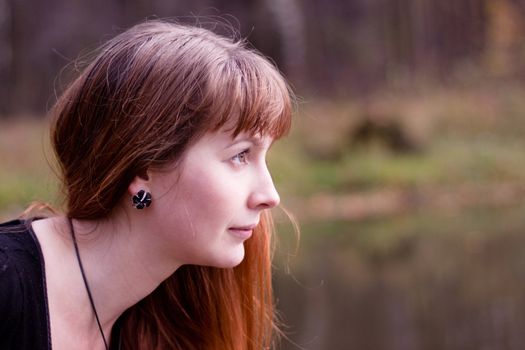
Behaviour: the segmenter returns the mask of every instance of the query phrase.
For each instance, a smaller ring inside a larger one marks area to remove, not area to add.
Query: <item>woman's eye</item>
[[[236,164],[246,164],[248,161],[248,156],[249,150],[245,150],[235,155],[231,160]]]

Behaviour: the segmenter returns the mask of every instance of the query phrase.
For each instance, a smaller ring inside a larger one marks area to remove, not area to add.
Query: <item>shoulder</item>
[[[24,251],[24,239],[18,235],[21,235],[12,229],[16,229],[15,225],[9,224],[12,222],[8,223],[0,224],[0,298],[4,293],[7,287],[12,287],[13,283],[19,274],[19,262],[20,253]]]
[[[20,245],[19,237],[13,237],[19,234],[11,230],[16,229],[19,223],[11,222],[0,224],[0,313],[2,317],[0,321],[0,334],[4,339],[9,336],[9,329],[13,329],[19,322],[18,311],[21,306],[22,289],[21,280],[22,275],[17,255],[19,254]]]
[[[6,297],[10,296],[12,291],[20,288],[20,282],[23,275],[27,270],[28,266],[38,262],[37,250],[27,225],[23,220],[14,220],[0,224],[0,311],[5,301]]]
[[[5,309],[7,307],[11,304],[13,300],[19,293],[15,293],[20,290],[20,279],[22,274],[20,262],[17,256],[19,254],[16,249],[18,244],[16,241],[11,240],[11,237],[6,237],[5,233],[0,233],[0,314],[4,315]]]
[[[24,268],[27,264],[32,265],[39,265],[40,258],[39,251],[30,227],[30,221],[20,220],[13,220],[5,223],[0,223],[0,274],[4,271],[13,271],[13,268]]]
[[[13,220],[5,223],[0,223],[0,287],[0,292],[5,289],[5,285],[16,278],[20,278],[29,273],[38,273],[41,265],[41,257],[37,243],[31,229],[31,221],[17,220]]]
[[[15,220],[0,224],[0,315],[3,315],[0,319],[0,344],[7,340],[11,330],[15,329],[22,323],[25,296],[31,287],[27,284],[39,279],[39,273],[40,261],[37,247],[30,230],[27,222],[20,220]]]

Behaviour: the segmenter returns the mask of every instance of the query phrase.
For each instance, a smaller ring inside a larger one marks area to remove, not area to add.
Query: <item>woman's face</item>
[[[166,253],[172,255],[180,264],[192,264],[223,267],[231,267],[240,263],[244,256],[243,242],[251,236],[254,228],[259,222],[262,210],[274,207],[279,203],[279,197],[266,164],[266,154],[272,142],[272,137],[251,136],[243,133],[234,138],[225,129],[206,134],[188,149],[177,169],[170,172],[157,172],[152,174],[151,191],[153,199],[152,206],[144,210],[153,210],[160,232],[164,236]]]

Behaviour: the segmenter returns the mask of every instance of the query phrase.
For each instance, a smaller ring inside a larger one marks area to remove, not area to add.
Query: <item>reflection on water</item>
[[[415,215],[363,222],[328,222],[303,225],[298,256],[290,260],[291,274],[286,274],[286,252],[291,244],[285,234],[278,252],[275,279],[278,302],[290,341],[282,340],[282,350],[300,349],[413,350],[525,349],[525,222],[525,206],[516,208],[490,209],[456,213],[420,213]]]

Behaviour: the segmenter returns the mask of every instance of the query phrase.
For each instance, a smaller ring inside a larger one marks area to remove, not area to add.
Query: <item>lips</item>
[[[235,236],[242,239],[247,239],[251,236],[256,225],[248,225],[250,226],[235,227],[231,227],[227,230]]]

